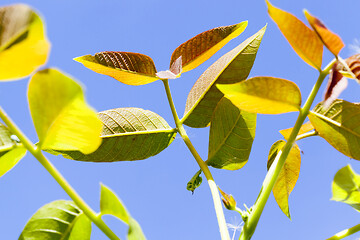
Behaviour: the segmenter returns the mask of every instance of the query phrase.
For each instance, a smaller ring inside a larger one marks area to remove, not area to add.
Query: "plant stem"
[[[112,240],[120,240],[105,223],[87,204],[78,194],[66,180],[50,161],[42,154],[41,150],[36,147],[16,125],[7,115],[4,110],[0,106],[0,117],[4,122],[11,132],[17,136],[28,151],[34,156],[59,184],[75,203],[86,215],[92,222],[97,225],[102,232]]]
[[[337,240],[342,239],[351,235],[359,231],[360,231],[360,224],[357,225],[352,227],[344,230],[327,239],[328,240]]]
[[[223,210],[221,201],[218,190],[216,184],[208,167],[206,163],[202,160],[200,156],[191,142],[180,120],[177,113],[173,102],[168,80],[163,80],[164,85],[166,92],[167,97],[173,116],[177,129],[183,140],[194,157],[205,176],[208,182],[211,192],[218,223],[221,237],[222,240],[230,240],[230,236],[227,228]]]
[[[316,136],[318,135],[318,132],[314,131],[310,131],[312,132],[308,132],[297,136],[295,140],[296,141],[309,137]]]
[[[239,239],[242,240],[247,240],[251,239],[266,203],[277,179],[280,172],[295,141],[301,127],[309,112],[311,106],[315,98],[324,79],[328,74],[332,67],[335,62],[335,59],[326,66],[324,70],[320,71],[319,76],[304,105],[301,109],[297,119],[290,136],[284,147],[279,152],[269,170],[265,178],[261,189],[258,197],[253,207],[252,211],[249,215],[248,219],[245,223]]]

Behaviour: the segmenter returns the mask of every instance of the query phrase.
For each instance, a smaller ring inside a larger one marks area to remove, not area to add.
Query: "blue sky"
[[[200,32],[219,26],[229,25],[248,20],[249,24],[244,33],[230,43],[199,68],[184,74],[178,79],[169,81],[179,115],[183,114],[187,95],[195,81],[210,64],[268,23],[268,27],[250,76],[273,76],[292,80],[299,86],[305,99],[317,77],[317,72],[306,64],[296,55],[267,14],[265,2],[261,0],[246,1],[224,0],[171,1],[159,0],[150,1],[94,0],[84,1],[56,0],[48,1],[22,1],[32,6],[40,12],[46,21],[48,36],[53,46],[47,66],[58,68],[76,78],[85,86],[88,102],[98,111],[121,107],[138,107],[153,111],[164,117],[170,125],[174,126],[161,81],[138,87],[125,85],[109,77],[94,73],[71,59],[78,56],[109,50],[118,51],[139,52],[152,57],[159,71],[168,69],[171,53],[179,45]],[[93,209],[99,211],[99,182],[103,183],[113,189],[123,201],[132,215],[137,219],[148,239],[170,239],[174,240],[219,239],[218,229],[209,189],[205,181],[193,195],[186,190],[186,183],[199,168],[179,137],[167,149],[158,155],[143,161],[108,163],[87,163],[73,161],[49,155],[49,158]],[[300,177],[290,197],[291,221],[283,214],[271,195],[253,239],[324,239],[343,229],[358,224],[359,214],[347,205],[331,201],[331,182],[338,169],[350,163],[355,171],[360,172],[360,163],[339,153],[318,136],[298,142],[303,153]],[[43,205],[56,199],[70,199],[39,163],[29,154],[13,170],[0,179],[0,239],[17,239],[24,225],[34,212]],[[279,115],[259,115],[256,136],[249,162],[239,171],[211,169],[217,184],[225,191],[233,195],[241,208],[244,202],[250,207],[256,199],[266,172],[267,155],[272,143],[281,138],[278,130],[290,127],[295,121],[296,113]],[[329,28],[340,35],[347,46],[340,54],[345,59],[355,51],[350,47],[360,36],[358,24],[358,12],[360,5],[359,0],[331,1],[288,1],[272,0],[273,4],[294,14],[304,21],[302,11],[304,7],[324,21]],[[27,78],[19,81],[0,83],[0,104],[29,137],[36,143],[37,139],[30,116],[26,99]],[[202,158],[207,159],[208,129],[186,129]],[[357,83],[350,81],[349,86],[340,97],[349,101],[358,102],[360,89]],[[104,218],[123,240],[127,228],[122,223],[110,216]],[[238,215],[225,210],[227,222],[235,225],[241,222]],[[94,225],[92,239],[107,239]],[[325,50],[323,66],[331,60],[330,54]],[[16,3],[9,0],[2,0],[1,5]],[[316,102],[321,101],[323,86]],[[359,234],[348,239],[355,239]]]

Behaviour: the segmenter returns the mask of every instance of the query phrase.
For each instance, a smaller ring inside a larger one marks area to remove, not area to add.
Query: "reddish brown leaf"
[[[239,35],[243,32],[247,25],[247,21],[228,26],[218,27],[201,33],[182,44],[177,48],[176,48],[171,57],[170,66],[182,55],[182,64],[183,72],[186,72],[195,68],[207,60],[231,40]]]
[[[340,37],[339,36],[328,29],[326,27],[319,19],[313,16],[308,12],[305,9],[304,13],[309,23],[313,29],[318,35],[320,39],[329,50],[331,52],[336,56],[338,55],[341,49],[345,46]]]
[[[343,67],[341,64],[337,63],[336,62],[333,66],[333,67],[329,76],[329,80],[325,91],[324,100],[324,104],[323,102],[324,107],[326,107],[330,106],[332,102],[338,98],[342,91],[346,89],[348,83],[346,78],[339,72]]]
[[[352,72],[355,76],[358,81],[360,81],[360,54],[357,54],[345,59],[345,62],[349,67]]]

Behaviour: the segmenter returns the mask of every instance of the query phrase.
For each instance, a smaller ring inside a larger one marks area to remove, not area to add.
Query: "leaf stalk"
[[[215,210],[219,227],[221,238],[223,240],[230,240],[230,237],[226,223],[223,210],[221,201],[217,187],[215,182],[209,169],[207,164],[203,161],[190,140],[184,128],[182,123],[179,118],[176,110],[174,105],[169,85],[167,78],[166,80],[162,80],[164,85],[167,97],[171,110],[177,129],[183,140],[186,145],[192,154],[199,166],[203,172],[207,180],[212,196]]]
[[[270,168],[267,173],[258,197],[247,220],[244,224],[244,226],[239,238],[239,240],[249,240],[254,233],[258,222],[268,199],[271,192],[291,149],[295,142],[300,129],[309,113],[312,104],[325,78],[329,73],[332,67],[336,60],[337,59],[333,59],[322,71],[321,69],[319,76],[308,97],[304,105],[300,110],[298,117],[288,140],[282,150],[279,152]]]
[[[97,216],[96,212],[94,212],[91,208],[79,195],[72,187],[55,167],[43,154],[40,149],[35,146],[26,136],[20,129],[10,118],[0,106],[0,117],[4,122],[11,132],[16,135],[24,146],[41,164],[50,174],[58,183],[69,196],[75,203],[84,213],[108,238],[112,240],[121,240],[112,231],[101,218]]]
[[[339,232],[333,236],[327,239],[328,240],[339,240],[349,236],[359,231],[360,231],[360,224],[356,225],[352,227]]]

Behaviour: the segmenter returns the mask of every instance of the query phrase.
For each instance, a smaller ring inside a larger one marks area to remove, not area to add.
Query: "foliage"
[[[74,160],[90,162],[110,162],[144,160],[160,153],[169,146],[178,133],[193,155],[200,168],[188,183],[187,189],[193,192],[201,185],[203,173],[210,187],[222,239],[230,240],[219,195],[219,190],[226,209],[239,212],[244,222],[239,240],[251,239],[271,191],[284,214],[290,218],[289,197],[299,177],[301,161],[300,150],[296,142],[304,138],[318,135],[323,138],[338,151],[356,160],[360,160],[359,104],[336,99],[346,86],[344,76],[360,81],[358,65],[360,61],[358,54],[344,60],[338,55],[344,46],[340,37],[331,31],[318,19],[305,11],[311,29],[293,15],[274,6],[266,0],[269,14],[299,57],[320,73],[312,91],[302,106],[300,89],[294,82],[280,78],[265,76],[248,78],[265,32],[266,26],[214,62],[197,80],[188,95],[184,116],[180,119],[173,103],[168,80],[180,78],[182,73],[190,71],[205,62],[231,40],[239,36],[246,29],[247,21],[232,25],[214,28],[199,34],[177,47],[171,57],[169,70],[157,72],[154,62],[150,57],[139,53],[108,51],[78,57],[74,59],[93,71],[110,76],[127,85],[143,85],[159,80],[163,82],[176,127],[172,128],[163,118],[154,112],[138,108],[117,108],[96,113],[87,105],[81,85],[57,69],[49,68],[34,72],[47,61],[49,46],[41,18],[28,5],[18,4],[0,8],[0,69],[7,69],[0,73],[0,80],[15,80],[32,74],[28,88],[28,99],[30,111],[39,140],[36,144],[31,143],[0,107],[0,116],[4,123],[0,123],[0,177],[12,169],[28,151],[41,163],[74,201],[58,200],[43,206],[31,217],[20,236],[19,240],[56,239],[90,239],[92,222],[112,240],[119,239],[101,218],[105,215],[112,215],[128,225],[127,238],[131,240],[146,239],[139,224],[130,214],[116,194],[108,187],[101,185],[100,212],[96,212],[89,207],[44,155],[42,151]],[[255,135],[257,114],[281,114],[298,111],[298,118],[294,127],[280,131],[285,139],[275,142],[269,152],[267,165],[268,171],[255,204],[245,210],[238,208],[234,197],[217,188],[209,167],[230,170],[239,170],[248,162]],[[348,166],[341,169],[335,176],[333,184],[333,200],[346,203],[360,210],[359,183],[360,177]],[[185,130],[184,125],[195,128],[210,127],[208,159],[204,161],[197,152]],[[316,95],[325,78],[330,73],[329,81],[324,100],[310,111]],[[322,69],[323,45],[336,57],[326,67]],[[355,231],[355,226],[344,237]],[[311,121],[304,124],[306,117]]]

